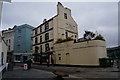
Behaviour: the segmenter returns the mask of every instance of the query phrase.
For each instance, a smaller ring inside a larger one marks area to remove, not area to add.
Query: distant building
[[[78,35],[77,24],[73,18],[71,14],[71,10],[67,8],[66,8],[59,2],[58,1],[57,8],[57,15],[48,20],[44,19],[43,23],[37,27],[38,28],[33,29],[33,38],[32,36],[33,42],[33,49],[32,47],[33,51],[34,59],[36,62],[46,62],[47,59],[51,60],[54,48],[53,45],[54,47],[54,42],[55,44],[58,40],[63,39],[68,39],[70,36],[73,40],[77,40],[78,39]]]
[[[112,59],[120,59],[120,46],[117,47],[107,48],[107,56]]]
[[[27,60],[31,57],[32,53],[32,38],[31,40],[32,34],[32,30],[35,28],[27,24],[23,24],[25,25],[15,26],[14,26],[13,30],[14,28],[14,49],[13,53],[14,57],[14,62],[23,62]]]
[[[7,60],[8,62],[12,62],[12,56],[13,52],[14,40],[14,30],[10,28],[7,30],[3,30],[2,33],[4,39],[8,47],[7,52]]]

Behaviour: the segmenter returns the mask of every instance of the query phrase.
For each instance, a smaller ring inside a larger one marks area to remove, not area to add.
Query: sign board
[[[28,69],[28,65],[26,64],[24,64],[24,69],[27,70]]]

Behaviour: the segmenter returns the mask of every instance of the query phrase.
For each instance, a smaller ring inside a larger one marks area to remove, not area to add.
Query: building
[[[6,67],[7,53],[7,48],[8,48],[6,43],[4,39],[3,40],[2,36],[0,32],[0,80],[2,76],[2,74],[6,71]]]
[[[31,57],[32,53],[32,38],[31,40],[32,34],[32,29],[33,29],[35,28],[27,24],[25,24],[18,26],[14,26],[13,30],[14,28],[14,49],[13,53],[14,57],[14,62],[23,62],[27,60]]]
[[[4,39],[8,47],[7,54],[7,60],[8,62],[12,62],[13,49],[14,43],[14,30],[10,28],[7,30],[3,30],[2,33]]]
[[[117,47],[107,48],[107,56],[112,59],[119,59],[120,57],[120,46]]]
[[[98,60],[106,57],[106,50],[105,41],[99,40],[88,40],[90,41],[86,41],[78,42],[74,43],[74,41],[68,41],[61,43],[57,43],[54,45],[55,55],[54,53],[55,57],[54,59],[55,63],[55,64],[68,65],[74,65],[89,66],[100,66],[100,61]]]
[[[119,70],[120,68],[120,46],[116,46],[118,47],[107,48],[107,54],[108,58],[110,61],[111,66],[117,66]]]
[[[77,24],[73,18],[71,14],[71,10],[67,8],[66,8],[59,2],[58,1],[57,8],[57,15],[55,15],[55,16],[48,20],[44,19],[42,24],[39,25],[39,26],[34,29],[33,30],[33,38],[32,36],[33,42],[33,48],[32,46],[33,51],[34,61],[38,62],[42,61],[40,62],[45,62],[48,58],[50,61],[51,55],[52,53],[53,55],[54,46],[53,48],[54,44],[55,43],[59,40],[64,39],[73,38],[71,39],[76,40],[78,39],[78,35]]]

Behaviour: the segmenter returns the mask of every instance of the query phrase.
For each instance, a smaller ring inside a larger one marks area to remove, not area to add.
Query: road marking
[[[89,80],[81,77],[80,77],[72,75],[69,75],[70,78],[76,78],[84,80]],[[31,69],[33,70],[41,72],[51,73],[54,74],[51,72],[42,70],[36,69]]]

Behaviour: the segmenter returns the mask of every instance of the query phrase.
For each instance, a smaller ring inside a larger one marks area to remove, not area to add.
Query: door
[[[70,54],[68,53],[66,53],[66,64],[70,64]]]

